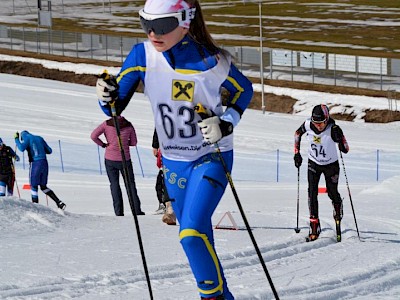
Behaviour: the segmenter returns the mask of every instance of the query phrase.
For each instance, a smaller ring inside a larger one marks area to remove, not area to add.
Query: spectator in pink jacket
[[[124,216],[124,210],[122,194],[119,182],[120,172],[124,177],[121,152],[113,119],[110,118],[99,125],[91,134],[91,139],[98,145],[105,148],[105,165],[110,184],[111,193],[113,201],[114,211],[116,216]],[[118,116],[118,120],[120,128],[121,138],[127,164],[131,188],[132,190],[134,208],[136,215],[146,215],[141,209],[141,203],[137,192],[134,175],[129,148],[131,146],[136,146],[137,142],[136,134],[133,125],[122,116]],[[103,142],[99,137],[103,134],[107,142]],[[126,190],[128,188],[125,183]]]

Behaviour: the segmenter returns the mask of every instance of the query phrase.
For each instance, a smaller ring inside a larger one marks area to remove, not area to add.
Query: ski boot
[[[155,214],[164,214],[166,212],[166,208],[165,204],[161,203],[160,203],[158,208],[155,212]]]
[[[343,207],[342,202],[338,203],[333,203],[333,217],[335,221],[336,231],[336,236],[337,242],[341,242],[341,220],[343,216]]]
[[[316,240],[318,238],[321,231],[320,222],[318,218],[310,218],[310,228],[309,235],[306,239],[307,242]]]
[[[47,188],[41,190],[54,201],[59,209],[65,210],[66,206],[66,204],[61,201],[55,194],[52,190],[46,187]]]
[[[57,203],[56,204],[59,209],[65,210],[66,206],[66,204],[61,201],[60,201]]]
[[[162,218],[162,222],[166,223],[168,225],[176,225],[176,216],[174,212],[172,207],[171,202],[166,202],[166,210]]]

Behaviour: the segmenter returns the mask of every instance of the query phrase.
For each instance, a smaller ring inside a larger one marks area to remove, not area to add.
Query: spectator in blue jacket
[[[50,188],[47,187],[48,175],[49,168],[48,163],[46,156],[47,154],[51,154],[52,150],[41,136],[34,135],[26,131],[22,131],[21,134],[21,142],[19,138],[20,137],[19,132],[15,132],[15,141],[18,148],[21,152],[26,150],[28,154],[30,165],[30,179],[32,202],[37,203],[39,202],[38,189],[39,186],[44,193],[56,202],[57,207],[64,210],[67,205],[61,201]]]

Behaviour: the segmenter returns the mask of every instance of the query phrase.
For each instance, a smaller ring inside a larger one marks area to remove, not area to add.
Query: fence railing
[[[222,46],[235,57],[237,66],[248,76],[258,77],[262,74],[267,79],[305,82],[315,84],[321,84],[389,91],[400,91],[400,59],[343,55],[332,53],[323,53],[264,48],[262,52],[256,47],[236,46]],[[48,28],[41,28],[13,27],[0,25],[0,48],[38,53],[108,61],[123,62],[133,45],[141,42],[145,39],[132,37],[61,31]],[[260,69],[260,57],[262,53],[263,69]]]
[[[235,151],[235,161],[232,176],[235,180],[242,181],[271,182],[297,182],[297,172],[293,160],[293,153],[280,149],[276,150],[249,154]],[[50,170],[59,172],[85,174],[96,174],[105,175],[104,156],[104,149],[94,144],[80,145],[60,140],[48,143],[53,150],[52,154],[47,156],[49,163]],[[378,149],[370,152],[353,152],[343,155],[349,180],[356,183],[376,182],[384,180],[394,176],[400,176],[400,151],[387,151]],[[150,148],[130,147],[130,155],[136,176],[149,177],[157,177],[158,170],[155,159]],[[26,152],[16,151],[21,159],[16,164],[17,172],[21,169],[26,170],[30,168]],[[307,171],[306,162],[301,168],[301,177],[304,183],[307,179]],[[302,153],[304,160],[307,156],[306,153]],[[8,145],[12,145],[11,140]]]

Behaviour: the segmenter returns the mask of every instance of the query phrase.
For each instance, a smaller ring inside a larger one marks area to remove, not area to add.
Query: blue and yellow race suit
[[[213,56],[205,48],[187,36],[169,50],[164,52],[157,52],[149,41],[135,45],[126,59],[117,77],[119,88],[116,106],[118,112],[122,112],[128,104],[140,81],[144,83],[145,93],[150,100],[153,109],[154,119],[162,153],[166,188],[174,210],[180,225],[180,240],[196,279],[200,295],[206,298],[223,294],[226,299],[234,299],[228,289],[220,262],[215,251],[211,217],[225,190],[227,183],[226,175],[214,145],[205,143],[197,123],[201,118],[195,113],[194,106],[200,103],[222,119],[236,126],[253,95],[252,83],[231,63],[229,55],[218,54]],[[221,139],[217,144],[230,172],[232,168],[233,158],[233,133]],[[227,110],[223,110],[221,96],[221,86],[228,91]],[[107,103],[99,102],[104,112],[110,116],[110,108]]]

